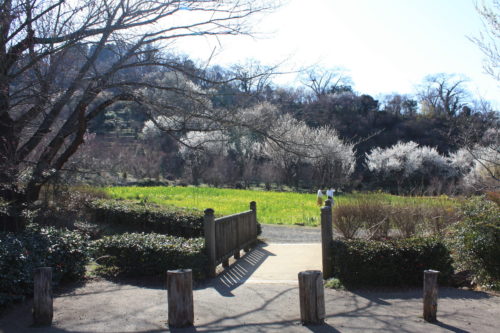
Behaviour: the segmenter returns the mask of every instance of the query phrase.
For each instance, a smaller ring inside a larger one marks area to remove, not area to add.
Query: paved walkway
[[[268,225],[262,225],[262,234],[260,238],[269,243],[321,243],[321,232],[319,227],[308,227],[290,226]]]
[[[230,269],[221,273],[221,280],[226,282],[229,285],[247,283],[265,283],[298,284],[298,272],[306,270],[322,270],[321,243],[307,244],[276,244],[272,243],[268,244],[265,243],[260,245],[231,265]]]
[[[430,324],[422,320],[422,289],[398,291],[347,291],[325,290],[326,320],[325,325],[308,327],[300,325],[299,300],[297,282],[297,272],[309,269],[321,269],[321,248],[319,243],[282,244],[273,242],[272,236],[269,244],[260,245],[232,264],[231,268],[205,284],[194,289],[195,326],[187,329],[167,329],[167,293],[162,283],[148,285],[132,283],[117,283],[101,280],[89,282],[83,286],[58,295],[54,301],[54,320],[51,328],[31,328],[31,303],[27,302],[16,307],[0,319],[0,332],[58,333],[69,332],[239,332],[301,332],[472,332],[497,333],[500,326],[500,298],[484,293],[442,287],[439,292],[438,323]],[[290,234],[301,230],[283,229],[283,233],[275,232],[277,236],[299,241],[302,237]]]

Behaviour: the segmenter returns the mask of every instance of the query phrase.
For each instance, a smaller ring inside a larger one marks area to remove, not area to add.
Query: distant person
[[[331,200],[332,206],[334,205],[334,197],[335,189],[331,188],[327,190],[326,193],[328,199]]]
[[[322,206],[323,202],[323,193],[321,189],[319,189],[317,193],[317,204],[318,206]]]

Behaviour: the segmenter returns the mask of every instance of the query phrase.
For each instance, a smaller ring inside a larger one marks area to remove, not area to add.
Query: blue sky
[[[256,18],[253,22],[256,37],[222,37],[218,41],[211,39],[193,39],[176,44],[177,49],[195,59],[206,60],[215,47],[216,55],[210,63],[226,65],[243,62],[247,59],[257,59],[263,64],[274,64],[283,62],[283,70],[290,70],[315,65],[319,65],[329,68],[342,67],[349,71],[356,91],[376,96],[391,92],[412,93],[426,75],[443,72],[464,75],[469,79],[468,88],[473,94],[491,100],[496,108],[500,108],[500,83],[483,73],[482,64],[483,55],[474,44],[468,40],[466,36],[478,36],[483,27],[472,0],[289,0],[281,8],[270,14]],[[296,85],[298,81],[295,75],[285,75],[275,80],[281,85]]]

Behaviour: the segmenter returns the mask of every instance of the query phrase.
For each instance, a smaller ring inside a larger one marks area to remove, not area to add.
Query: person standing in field
[[[331,200],[332,202],[332,206],[334,203],[334,195],[335,189],[331,188],[326,191],[327,198]]]
[[[323,193],[321,189],[319,189],[317,193],[317,204],[318,206],[322,206],[323,202]]]

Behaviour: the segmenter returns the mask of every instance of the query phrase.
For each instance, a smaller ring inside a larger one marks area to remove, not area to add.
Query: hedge
[[[203,212],[199,211],[168,206],[160,206],[153,204],[121,200],[101,199],[92,202],[89,207],[94,222],[101,224],[106,223],[119,226],[127,226],[127,231],[134,232],[151,232],[189,238],[203,237]]]
[[[108,236],[93,242],[92,247],[93,254],[98,263],[108,268],[116,268],[120,274],[132,276],[145,276],[162,274],[171,269],[191,268],[196,279],[205,277],[205,269],[208,263],[208,259],[204,252],[204,239],[200,238],[193,238],[189,239],[178,237],[152,233],[126,233],[121,235]]]
[[[453,226],[452,230],[451,245],[456,265],[458,270],[471,272],[476,282],[490,288],[500,290],[500,207],[497,203],[490,201],[483,197],[476,197],[464,202],[461,208],[462,220]]]
[[[436,238],[411,238],[407,239],[384,241],[362,240],[334,240],[332,244],[334,276],[340,279],[344,285],[353,287],[370,286],[421,286],[423,282],[423,270],[432,269],[440,271],[439,278],[440,284],[448,284],[453,271],[450,253],[442,241]]]
[[[75,280],[83,277],[85,272],[85,266],[87,262],[87,254],[86,239],[80,234],[66,230],[60,230],[50,227],[39,228],[35,227],[30,227],[18,234],[0,232],[0,308],[13,301],[22,299],[33,292],[33,268],[46,266],[53,267],[53,284],[56,285],[62,281],[69,280]]]

